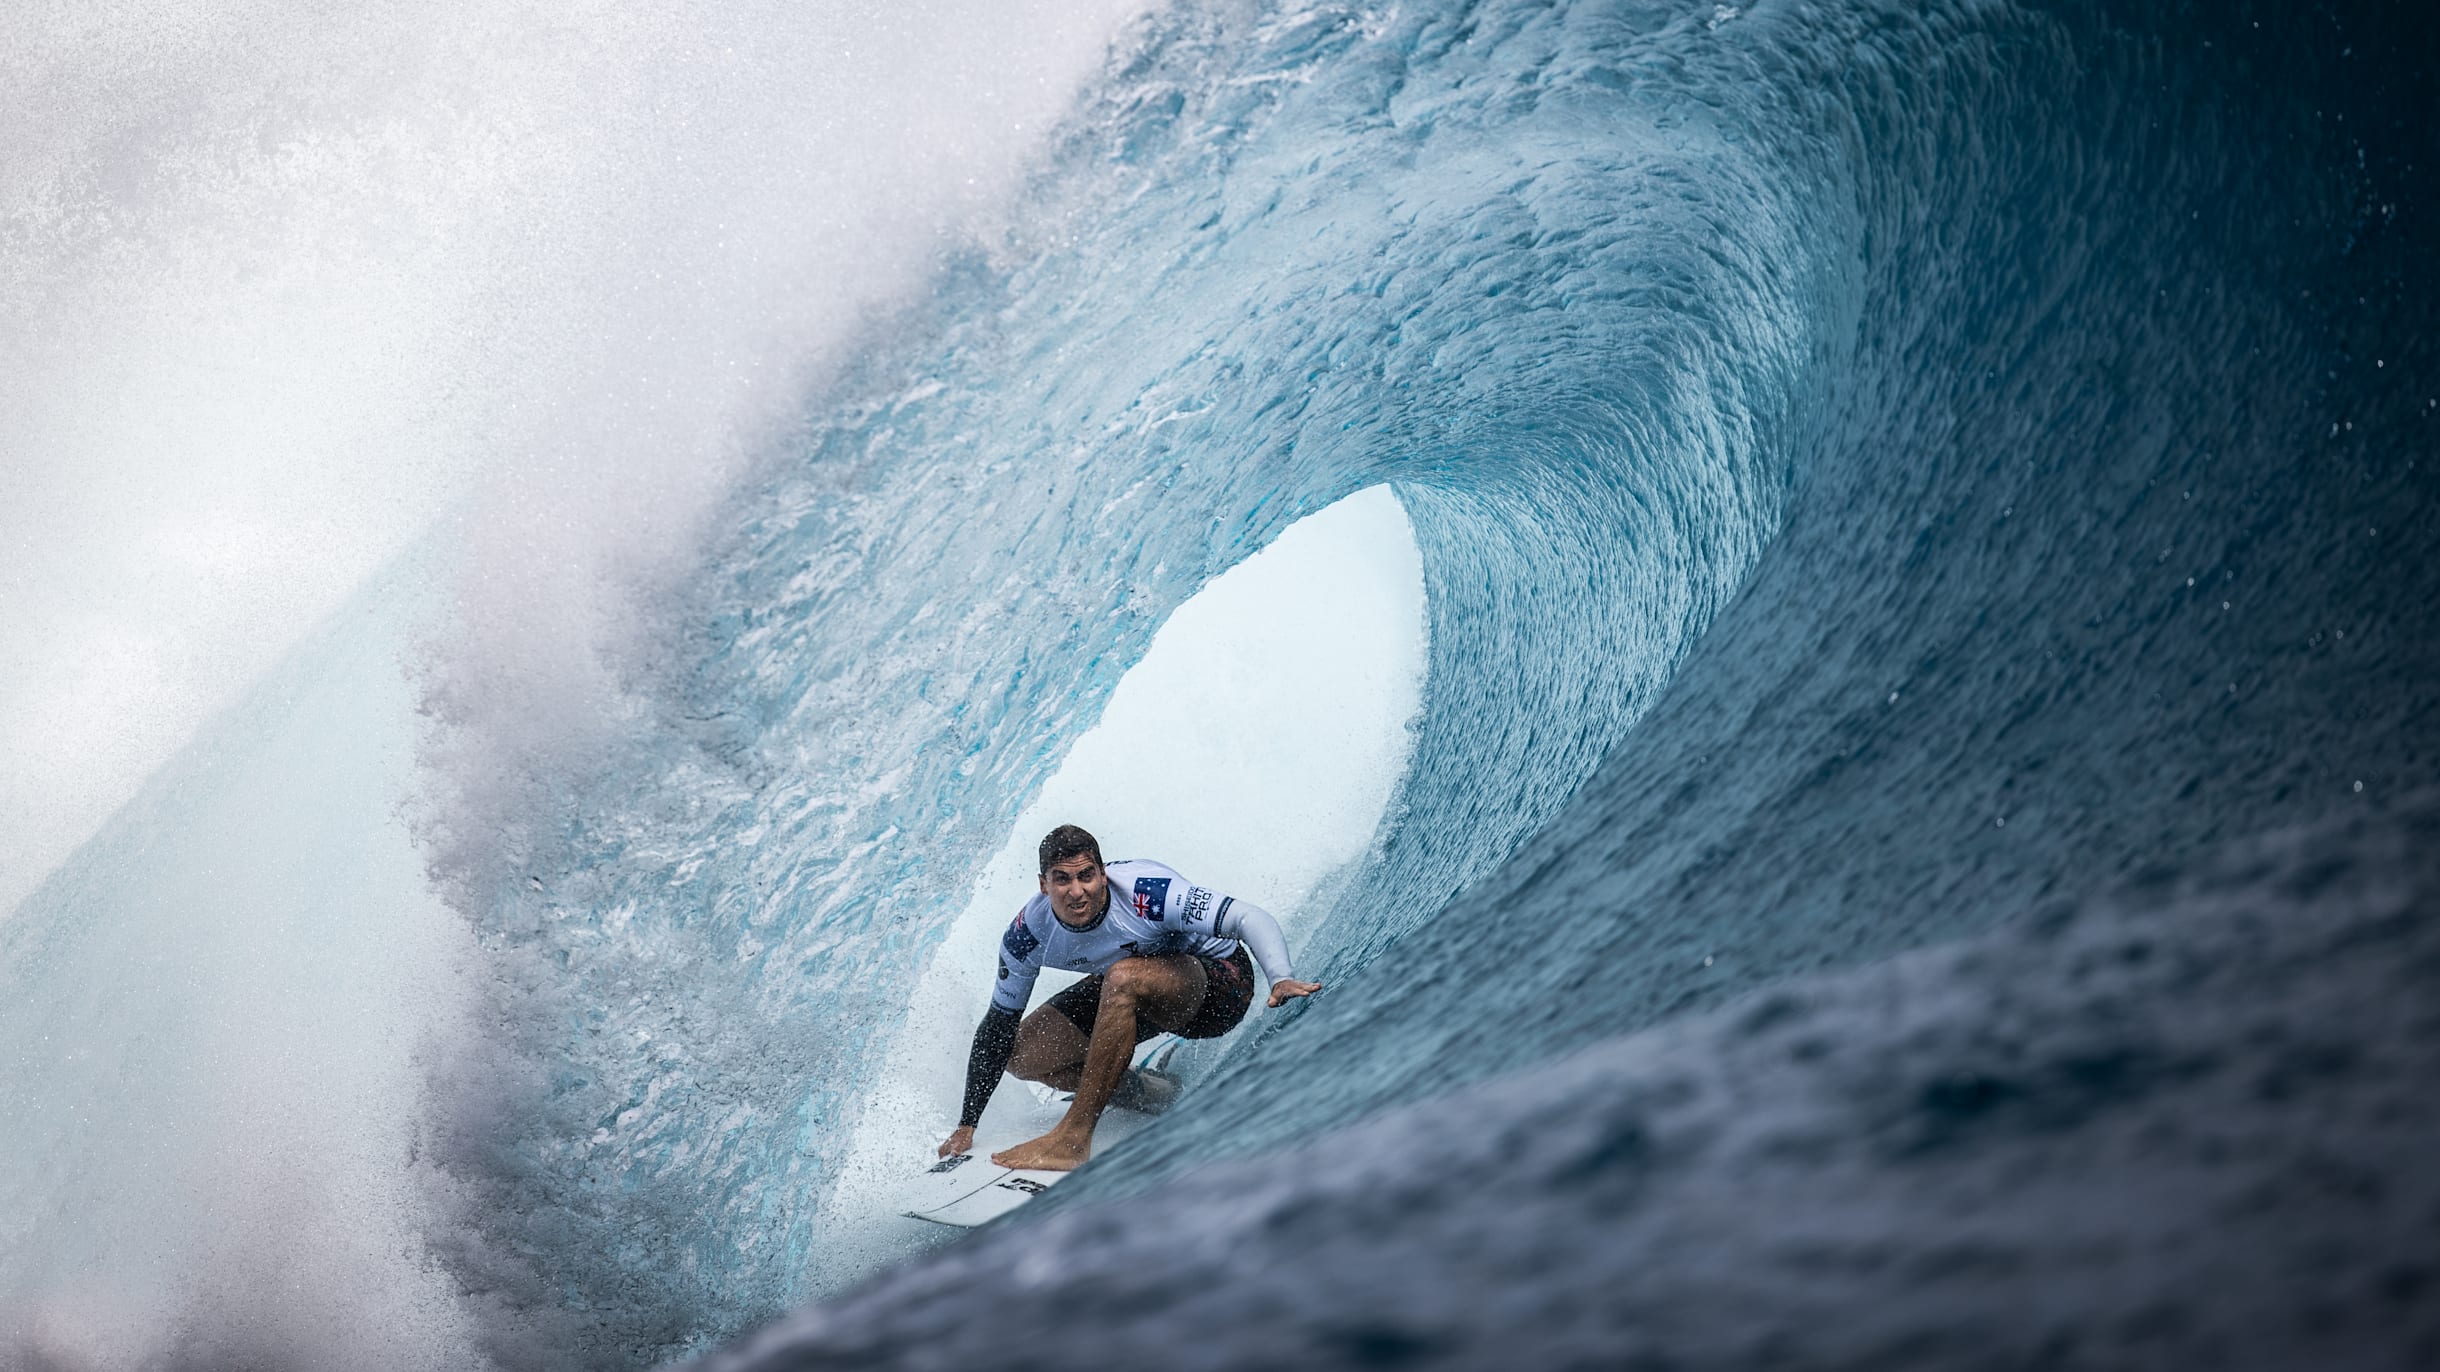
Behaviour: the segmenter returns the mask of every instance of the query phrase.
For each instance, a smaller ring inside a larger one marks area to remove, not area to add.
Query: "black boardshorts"
[[[1178,1031],[1181,1037],[1195,1039],[1220,1037],[1239,1025],[1248,1010],[1255,983],[1254,968],[1246,949],[1241,945],[1226,959],[1197,956],[1207,976],[1207,991],[1190,1024]],[[1097,973],[1054,995],[1047,1003],[1068,1019],[1090,1040],[1096,1019],[1105,977]],[[1139,1044],[1165,1031],[1139,1017],[1134,1037]]]

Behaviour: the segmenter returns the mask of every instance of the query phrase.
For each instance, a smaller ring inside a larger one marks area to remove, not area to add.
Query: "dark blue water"
[[[1483,388],[1551,386],[1452,427],[1453,446],[1411,469],[1437,604],[1430,767],[1489,781],[1429,797],[1456,812],[1445,826],[1410,822],[1373,890],[1333,917],[1346,987],[1236,1066],[1248,1091],[1274,1073],[1317,1087],[1317,1109],[1235,1115],[1220,1089],[1128,1158],[1128,1171],[1269,1141],[1522,1064],[1782,979],[1978,931],[2059,892],[2094,891],[2249,833],[2376,807],[2435,780],[2432,293],[2421,247],[2432,182],[2428,33],[2396,17],[2256,19],[1997,7],[1764,8],[1715,29],[1632,14],[1509,14],[1516,33],[1480,62],[1505,134],[1532,147],[1536,112],[1556,107],[1589,144],[1601,113],[1635,130],[1643,102],[1717,124],[1698,155],[1618,173],[1621,209],[1668,173],[1752,198],[1617,253],[1615,336],[1588,338],[1555,267],[1512,240],[1513,272],[1546,300],[1469,326],[1549,339]],[[1584,715],[1554,707],[1618,664],[1617,625],[1649,610],[1633,592],[1544,625],[1530,607],[1573,600],[1571,559],[1504,554],[1498,529],[1615,528],[1610,564],[1634,567],[1646,536],[1567,482],[1672,511],[1695,549],[1755,526],[1770,533],[1726,609],[1693,642],[1651,712],[1518,853],[1464,888],[1417,889],[1434,858],[1488,826],[1467,822]],[[1754,436],[1739,495],[1694,521],[1676,476],[1652,477],[1648,428],[1696,423],[1651,395],[1670,341],[1724,332],[1740,253],[1756,276],[1804,280],[1802,349],[1776,359],[1741,337],[1711,352],[1752,405],[1729,413]],[[1635,295],[1654,258],[1712,269],[1682,312]],[[1582,75],[1658,47],[1656,92]],[[1784,522],[1733,520],[1764,502],[1784,501]],[[1543,375],[1543,354],[1605,381]]]

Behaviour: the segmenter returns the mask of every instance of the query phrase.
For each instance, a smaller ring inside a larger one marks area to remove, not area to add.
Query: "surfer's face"
[[[1107,876],[1101,864],[1089,853],[1058,861],[1039,876],[1041,890],[1049,898],[1054,915],[1064,923],[1075,926],[1087,925],[1100,915],[1107,903]]]

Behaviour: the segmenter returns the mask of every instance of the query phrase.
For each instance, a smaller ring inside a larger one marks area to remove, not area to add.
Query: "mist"
[[[11,908],[214,713],[418,538],[450,539],[457,678],[508,684],[485,698],[503,718],[532,720],[603,698],[592,664],[623,637],[636,588],[670,565],[791,404],[840,357],[862,323],[918,288],[944,245],[976,239],[1121,22],[1140,4],[482,4],[437,0],[362,13],[289,2],[29,7],[0,63],[0,675],[0,910]]]

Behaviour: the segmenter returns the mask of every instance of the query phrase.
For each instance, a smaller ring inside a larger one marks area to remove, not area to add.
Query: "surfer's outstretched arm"
[[[1217,934],[1242,941],[1255,957],[1271,987],[1266,1005],[1275,1009],[1289,999],[1310,995],[1320,989],[1320,983],[1294,980],[1284,934],[1273,915],[1253,904],[1231,898],[1223,900],[1213,926]]]
[[[1022,909],[1001,939],[995,984],[989,1007],[976,1032],[969,1057],[969,1067],[960,1126],[940,1148],[940,1156],[971,1152],[973,1131],[1016,1049],[1022,1017],[1040,969],[1041,937],[1029,923],[1029,915],[1049,920],[1048,906],[1039,898]]]
[[[940,1148],[940,1156],[971,1151],[973,1132],[1015,1050],[1020,1017],[1017,1012],[995,1004],[988,1009],[976,1031],[970,1051],[967,1079],[959,1127]]]

